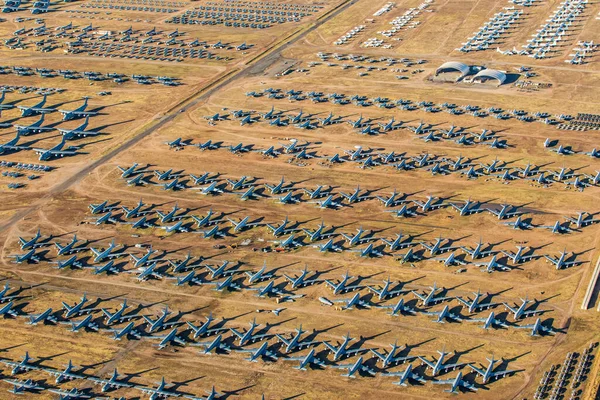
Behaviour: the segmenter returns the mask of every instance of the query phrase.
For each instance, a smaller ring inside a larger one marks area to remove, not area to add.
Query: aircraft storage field
[[[1,18],[0,184],[4,201],[0,208],[0,398],[252,399],[429,398],[546,399],[595,399],[600,381],[598,354],[600,242],[600,73],[596,52],[600,5],[582,0],[449,2],[425,0],[397,2],[355,0],[328,2],[101,0],[55,3],[6,0]]]

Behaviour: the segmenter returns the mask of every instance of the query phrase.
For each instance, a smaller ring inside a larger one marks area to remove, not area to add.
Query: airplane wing
[[[418,356],[419,359],[428,366],[433,369],[435,366],[436,365],[432,362],[431,362],[425,358],[420,356]]]
[[[468,364],[468,368],[469,366],[473,371],[482,376],[485,376],[485,371],[470,364]]]
[[[440,371],[446,371],[462,367],[469,364],[467,363],[456,363],[452,364],[447,364],[443,365]]]
[[[336,352],[338,350],[337,347],[334,346],[329,343],[330,342],[324,341],[323,344],[332,352]]]

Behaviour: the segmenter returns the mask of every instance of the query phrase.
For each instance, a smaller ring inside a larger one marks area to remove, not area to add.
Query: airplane
[[[233,328],[230,328],[230,330],[235,336],[238,341],[239,346],[244,346],[247,344],[257,342],[270,337],[274,335],[266,333],[262,334],[255,334],[254,332],[256,328],[260,326],[260,324],[256,324],[255,318],[250,324],[250,328],[241,332],[240,332]]]
[[[25,239],[21,237],[18,238],[20,247],[21,250],[32,249],[38,248],[46,245],[48,243],[40,243],[39,240],[41,237],[41,231],[39,228],[38,230],[34,236],[30,239]]]
[[[407,205],[405,203],[400,209],[394,210],[386,210],[385,212],[393,213],[394,216],[399,218],[404,217],[409,217],[416,216],[417,214],[409,209]]]
[[[378,289],[371,286],[367,286],[370,291],[377,295],[379,301],[381,301],[398,296],[398,295],[410,292],[410,290],[400,289],[395,289],[391,290],[392,284],[391,278],[389,276],[388,279],[383,282],[383,286]]]
[[[78,240],[76,234],[74,234],[73,239],[64,246],[58,243],[54,243],[57,249],[57,256],[70,255],[76,253],[80,251],[84,251],[89,248],[82,245],[78,245]]]
[[[9,141],[3,144],[0,144],[0,155],[2,154],[6,154],[10,152],[16,152],[22,150],[29,150],[32,148],[28,146],[21,146],[17,145],[18,142],[20,138],[21,134],[17,130],[15,137]]]
[[[286,279],[291,283],[291,289],[295,289],[312,285],[323,281],[315,278],[307,279],[309,272],[306,264],[304,268],[301,272],[300,270],[300,275],[292,277],[286,274],[283,274]],[[314,274],[315,277],[319,274]]]
[[[345,293],[356,290],[358,290],[364,287],[363,285],[352,285],[348,286],[347,284],[349,280],[354,277],[350,276],[348,270],[342,277],[342,279],[337,283],[332,282],[334,281],[329,280],[325,280],[326,285],[332,289],[334,295]]]
[[[497,251],[491,250],[483,250],[483,243],[480,237],[480,241],[476,244],[477,245],[473,248],[461,246],[460,248],[466,253],[470,256],[471,260],[474,260],[480,258],[486,257],[490,255],[498,253]]]
[[[432,375],[434,377],[439,375],[444,372],[461,368],[468,363],[456,363],[450,364],[444,362],[445,357],[450,354],[443,350],[441,351],[437,351],[441,356],[436,360],[435,356],[431,362],[422,356],[418,356],[422,363],[423,364],[427,365],[426,369],[431,369]]]
[[[296,231],[296,229],[292,228],[287,228],[288,220],[288,219],[287,215],[280,225],[277,226],[266,223],[267,228],[271,230],[274,237],[275,236],[276,237],[284,234]]]
[[[347,369],[348,372],[341,375],[350,378],[355,378],[354,374],[359,373],[365,373],[372,376],[376,376],[376,371],[373,370],[364,365],[362,355],[353,363],[349,364],[345,364],[331,365],[331,368],[343,369]]]
[[[480,366],[481,368],[476,367],[468,363],[468,367],[472,369],[472,371],[476,373],[482,377],[482,384],[486,384],[491,381],[499,379],[517,372],[516,370],[494,370],[495,364],[504,360],[500,359],[501,360],[495,360],[493,354],[490,360],[487,356],[486,359],[489,363],[487,367],[484,367],[481,363]]]
[[[325,252],[332,251],[339,252],[343,251],[342,247],[338,246],[339,245],[334,244],[334,239],[330,239],[325,243],[320,245],[316,245],[312,247],[318,248],[320,252]]]
[[[210,139],[205,142],[194,145],[200,149],[198,150],[203,150],[201,151],[208,150],[212,150],[220,148],[221,146],[220,144],[214,143]]]
[[[248,290],[257,291],[256,297],[269,297],[272,295],[282,296],[285,294],[284,293],[274,286],[276,281],[272,280],[266,285],[261,287],[255,288],[246,288],[246,290]]]
[[[596,223],[600,222],[600,219],[593,219],[593,214],[591,214],[587,212],[579,212],[576,218],[569,217],[565,216],[564,218],[570,223],[574,224],[577,229]]]
[[[411,371],[413,370],[412,364],[409,364],[406,370],[401,372],[383,372],[383,376],[395,376],[399,377],[399,381],[391,383],[401,386],[407,386],[407,381],[412,380],[423,384],[426,382],[423,376],[422,376]]]
[[[53,263],[57,264],[57,268],[59,269],[72,268],[82,268],[83,266],[81,262],[77,260],[77,256],[73,254],[73,256],[66,260],[60,260],[49,263]]]
[[[128,219],[138,217],[147,214],[151,213],[151,211],[150,210],[142,211],[143,206],[144,208],[145,202],[144,204],[142,198],[140,198],[140,199],[136,206],[130,209],[124,206],[122,206],[123,211],[124,213],[124,217]]]
[[[186,322],[189,327],[193,333],[193,338],[196,339],[200,337],[205,337],[209,336],[214,335],[220,332],[227,331],[227,328],[210,328],[211,323],[215,320],[212,316],[212,312],[206,317],[206,321],[201,324],[200,326],[196,326],[190,322]]]
[[[13,309],[14,303],[12,300],[10,301],[0,308],[0,316],[4,317],[5,318],[8,316],[15,318],[18,316],[17,311]]]
[[[516,220],[512,221],[504,222],[503,225],[510,226],[512,226],[514,230],[515,229],[521,230],[534,228],[533,227],[533,225],[527,223],[522,220],[522,216],[518,216]]]
[[[226,148],[233,154],[235,154],[244,153],[250,151],[251,147],[252,146],[242,144],[241,142],[234,146],[235,145],[231,145]]]
[[[99,329],[98,325],[93,322],[94,316],[90,314],[80,321],[74,321],[64,322],[65,324],[69,324],[71,325],[71,329],[69,329],[73,332],[78,332],[78,331],[83,329],[87,330],[98,331]]]
[[[224,261],[218,266],[212,267],[209,265],[205,266],[210,272],[211,279],[217,279],[221,277],[229,276],[234,274],[239,270],[237,265],[232,268],[228,269],[227,270],[227,266],[231,263],[228,261]]]
[[[21,117],[27,117],[42,114],[54,112],[56,110],[53,108],[44,108],[45,104],[46,104],[47,94],[44,94],[42,100],[38,103],[32,106],[17,106],[17,108],[21,110]]]
[[[244,201],[249,200],[253,200],[255,199],[257,195],[255,193],[255,186],[250,186],[246,191],[242,192],[234,192],[239,195],[240,195],[240,200]]]
[[[197,176],[193,174],[189,175],[192,180],[194,181],[194,185],[202,185],[204,184],[217,182],[217,179],[219,175],[218,173],[212,177],[210,177],[211,172],[205,172],[201,175]]]
[[[364,201],[370,199],[370,196],[366,195],[360,195],[360,186],[357,186],[353,193],[349,194],[343,193],[345,192],[340,192],[340,195],[348,201],[348,203],[352,204],[358,202]]]
[[[98,112],[94,111],[86,111],[88,104],[88,97],[84,97],[84,103],[76,109],[72,110],[58,110],[62,115],[62,120],[65,121],[86,117],[86,123],[87,121],[87,117],[92,116],[98,115]]]
[[[140,257],[137,257],[131,253],[130,256],[134,262],[133,264],[136,268],[145,266],[154,262],[158,261],[161,257],[159,256],[151,260],[150,261],[150,257],[154,254],[158,252],[157,250],[153,250],[151,246],[150,246],[144,255]]]
[[[121,329],[108,329],[106,330],[113,333],[112,340],[120,340],[124,337],[128,337],[130,336],[134,338],[139,340],[142,336],[140,332],[135,328],[135,322],[132,321]]]
[[[424,248],[428,250],[431,256],[443,253],[454,250],[461,246],[451,246],[452,241],[445,239],[440,236],[439,238],[436,238],[434,243],[429,244],[422,242],[421,244]],[[447,241],[446,244],[442,245],[443,241]]]
[[[480,271],[491,273],[495,270],[505,271],[509,271],[512,269],[506,265],[502,264],[497,261],[497,255],[493,255],[491,259],[487,262],[479,263],[474,263],[475,266],[480,267],[485,267]]]
[[[445,319],[447,319],[453,321],[460,322],[463,320],[460,316],[450,312],[449,309],[449,305],[445,305],[442,310],[429,312],[430,311],[421,311],[422,315],[423,314],[435,316],[438,317],[432,321],[434,322],[439,323],[445,323]]]
[[[178,397],[181,395],[173,389],[177,386],[173,385],[171,388],[167,388],[167,384],[164,377],[156,384],[159,385],[155,388],[141,387],[142,386],[137,387],[145,394],[147,394],[150,396],[150,400],[154,400],[165,399],[171,397]]]
[[[371,353],[373,353],[373,358],[378,359],[375,361],[380,362],[382,370],[387,368],[387,367],[401,364],[414,359],[418,356],[399,356],[400,351],[403,346],[398,346],[396,341],[392,344],[390,344],[391,350],[385,350],[385,353],[381,353],[374,349],[370,349]],[[390,375],[393,376],[400,376],[398,375]]]
[[[494,311],[490,312],[489,316],[485,318],[474,318],[468,319],[465,321],[470,322],[483,322],[482,328],[486,330],[487,330],[491,327],[499,326],[504,328],[508,328],[508,325],[503,321],[495,317]]]
[[[524,250],[528,247],[522,246],[517,246],[517,250],[515,253],[507,251],[501,250],[501,252],[507,256],[511,261],[513,265],[520,263],[522,263],[535,258],[539,258],[540,256],[534,254],[524,255],[525,251]]]
[[[515,328],[522,329],[531,329],[531,336],[549,335],[553,335],[557,333],[557,330],[556,330],[550,326],[548,327],[543,325],[540,318],[537,318],[534,324],[523,325],[519,326],[515,326]]]
[[[468,308],[469,313],[473,313],[484,309],[488,309],[494,307],[500,303],[491,303],[493,302],[481,303],[482,294],[478,288],[478,291],[472,293],[476,296],[472,299],[468,296],[466,300],[460,297],[456,297],[457,300]]]
[[[559,234],[570,233],[574,231],[567,226],[560,223],[560,221],[556,221],[553,225],[540,225],[535,227],[540,228],[551,230],[550,231],[553,233],[557,233]],[[568,221],[567,224],[569,223]]]
[[[97,225],[108,224],[115,224],[119,223],[119,216],[115,217],[113,217],[112,211],[109,211],[109,212],[103,215],[96,217],[90,218],[93,220],[93,224]]]
[[[330,300],[324,297],[319,297],[318,299],[321,303],[325,305],[332,306],[336,303],[344,303],[339,309],[343,311],[346,310],[352,310],[355,306],[359,306],[363,308],[369,308],[371,307],[369,303],[361,299],[360,293],[356,293],[353,297],[345,299],[338,299]]]
[[[503,204],[500,210],[488,209],[488,213],[489,212],[494,215],[500,220],[508,218],[515,216],[524,214],[526,212],[518,210],[517,207],[511,205],[505,204]]]
[[[283,335],[277,334],[275,335],[279,341],[285,345],[285,353],[290,353],[296,350],[301,350],[304,348],[308,348],[312,346],[317,345],[321,343],[320,341],[302,341],[301,338],[302,334],[307,332],[302,329],[302,325],[300,325],[299,328],[294,329],[296,333],[291,335],[290,339],[286,339]]]
[[[438,384],[451,385],[451,388],[444,391],[446,392],[455,394],[458,393],[458,388],[462,388],[473,391],[479,390],[473,385],[464,380],[463,379],[462,372],[459,372],[455,378],[446,380],[433,380],[432,383],[434,384]]]
[[[28,352],[25,352],[25,354],[20,361],[15,361],[0,359],[0,362],[11,368],[11,375],[15,375],[20,373],[29,371],[34,370],[40,370],[41,368],[34,363],[30,362],[36,359],[30,357]]]
[[[191,345],[196,346],[200,346],[205,348],[199,353],[207,355],[214,351],[230,352],[231,348],[225,344],[222,340],[222,334],[218,334],[212,341],[208,342],[197,342]]]
[[[170,345],[174,345],[185,346],[186,342],[181,338],[177,334],[177,328],[174,328],[165,335],[158,335],[146,336],[149,338],[156,339],[160,339],[160,342],[156,346],[160,351]]]
[[[77,389],[78,388],[73,388],[69,390],[57,389],[55,389],[49,388],[48,391],[52,393],[60,395],[59,399],[66,399],[64,400],[71,399],[88,399],[92,396],[85,394],[85,392]]]
[[[295,238],[295,234],[290,234],[287,238],[279,240],[271,241],[274,243],[280,248],[286,249],[289,248],[301,247],[303,245],[301,241],[297,241]]]
[[[74,366],[71,360],[69,360],[68,363],[62,371],[49,368],[44,368],[44,371],[56,377],[54,382],[58,384],[65,382],[78,379],[88,379],[85,375],[78,373],[73,372]]]
[[[73,317],[90,314],[100,309],[97,308],[84,307],[88,300],[85,293],[84,293],[79,302],[71,306],[64,302],[62,302],[63,310],[64,308],[63,315],[64,319],[69,319]]]
[[[481,207],[481,203],[479,202],[472,202],[469,198],[463,205],[459,205],[454,203],[449,204],[457,211],[458,211],[460,216],[465,216],[485,211]]]
[[[229,275],[224,281],[220,282],[210,282],[207,284],[214,284],[215,286],[216,287],[212,290],[218,291],[222,291],[226,289],[231,291],[233,289],[237,290],[241,289],[241,287],[233,282],[233,275]]]
[[[549,255],[544,255],[548,262],[554,264],[557,270],[565,268],[565,269],[571,266],[579,265],[585,263],[585,261],[579,261],[575,260],[567,261],[568,257],[568,253],[565,248],[560,254],[559,256],[555,257],[547,256]],[[575,253],[572,253],[572,256],[575,256]]]
[[[417,205],[422,211],[423,212],[425,212],[436,209],[446,207],[446,205],[443,200],[440,199],[432,196],[427,196],[427,197],[426,201],[422,202],[417,200],[413,200],[413,203]]]
[[[341,359],[346,357],[350,357],[357,354],[367,352],[367,349],[363,349],[359,347],[354,347],[355,345],[349,346],[355,348],[348,348],[349,343],[353,340],[350,336],[348,331],[347,335],[343,336],[343,340],[341,344],[338,340],[337,346],[332,345],[327,341],[322,342],[327,348],[332,355],[333,353],[333,361],[337,361]]]
[[[324,209],[329,208],[334,208],[336,209],[342,207],[342,205],[340,202],[336,201],[333,200],[334,196],[335,195],[328,195],[325,199],[321,201],[317,200],[317,201],[310,202],[308,203],[318,204],[318,208]]]
[[[22,263],[38,263],[40,262],[40,258],[35,254],[36,250],[37,249],[32,249],[27,252],[23,254],[10,255],[7,257],[11,258],[15,258],[14,259],[13,263],[21,264]]]
[[[112,259],[121,257],[127,254],[126,252],[121,252],[113,253],[113,250],[117,247],[113,239],[109,245],[108,248],[104,249],[98,250],[90,246],[90,250],[94,255],[93,262],[98,263],[103,261],[107,259]]]
[[[405,299],[401,299],[394,305],[378,305],[374,306],[377,308],[387,309],[391,309],[391,312],[387,315],[394,316],[398,316],[401,314],[410,314],[414,315],[416,314],[416,310],[412,307],[405,305],[404,300]]]
[[[36,154],[39,155],[39,161],[49,161],[57,157],[73,156],[78,154],[74,147],[71,146],[64,150],[63,149],[66,143],[66,139],[63,135],[61,142],[54,146],[48,149],[38,148],[33,149]]]
[[[7,294],[10,289],[10,287],[8,283],[6,283],[4,287],[0,292],[0,303],[3,303],[7,301],[15,299],[21,296],[17,295],[7,295]],[[13,293],[17,293],[19,291],[17,291]]]
[[[125,168],[119,166],[117,167],[121,172],[121,178],[127,178],[140,173],[142,172],[136,168],[140,165],[136,163],[133,163],[132,166]]]
[[[26,392],[31,392],[36,393],[42,391],[46,389],[46,387],[37,385],[31,379],[23,380],[3,379],[3,381],[8,383],[12,385],[12,389],[8,390],[11,393],[18,395],[23,394]]]
[[[514,321],[524,318],[541,314],[545,312],[544,310],[539,310],[535,309],[527,310],[527,306],[533,301],[528,300],[526,296],[525,300],[521,298],[521,305],[514,304],[514,306],[512,307],[506,303],[503,303],[506,309],[512,313]]]
[[[178,208],[177,202],[170,211],[166,213],[164,213],[160,211],[156,211],[159,217],[162,224],[171,222],[179,220],[187,217],[187,211],[182,212],[184,213],[177,214],[178,211],[183,209],[179,207]]]
[[[138,314],[125,314],[125,312],[128,307],[126,298],[118,309],[113,313],[112,313],[105,308],[101,309],[105,316],[105,325],[109,326],[120,323],[125,322],[142,317],[142,315]]]
[[[401,121],[397,123],[395,123],[394,117],[392,117],[389,122],[385,123],[386,124],[381,123],[379,124],[381,128],[381,131],[386,132],[395,130],[399,129],[403,127],[403,122]]]
[[[347,242],[349,246],[355,246],[355,245],[377,240],[377,238],[372,237],[372,231],[365,237],[362,236],[366,231],[361,228],[363,227],[359,227],[356,234],[354,235],[350,235],[342,233],[341,234]]]
[[[450,296],[444,297],[438,297],[436,294],[440,289],[444,290],[444,288],[438,288],[434,282],[433,286],[429,288],[430,290],[428,293],[424,292],[421,294],[413,290],[412,292],[415,296],[421,300],[423,306],[427,307],[447,300],[455,298]]]
[[[315,365],[321,368],[323,368],[327,365],[317,357],[315,355],[315,348],[311,348],[309,352],[306,356],[296,357],[287,357],[286,360],[295,361],[300,361],[300,365],[293,367],[299,370],[306,371],[309,365]]]
[[[246,358],[247,361],[256,362],[261,358],[270,359],[276,361],[278,359],[277,354],[269,350],[268,349],[269,345],[268,341],[264,341],[260,347],[252,349],[240,349],[235,351],[240,352],[246,352],[251,354],[249,358]]]
[[[167,318],[171,313],[166,305],[162,311],[161,315],[154,320],[149,317],[144,315],[142,316],[146,322],[147,326],[146,331],[149,333],[157,332],[168,328],[174,326],[178,326],[184,323],[180,321],[172,321],[166,322]]]
[[[404,203],[408,201],[403,199],[406,195],[401,193],[396,192],[395,188],[394,190],[390,195],[389,197],[378,196],[374,196],[382,202],[383,206],[387,208],[390,207],[394,207]]]
[[[230,218],[227,218],[233,226],[234,227],[232,231],[235,233],[241,232],[247,229],[257,226],[261,225],[260,224],[259,222],[249,222],[250,216],[246,216],[238,222]]]
[[[88,205],[88,209],[89,208],[92,215],[103,213],[113,210],[117,208],[117,204],[111,205],[108,204],[108,200],[106,200],[101,203],[97,204],[92,203]]]
[[[117,369],[115,368],[113,372],[110,377],[106,379],[96,377],[92,377],[86,378],[95,384],[101,386],[101,392],[103,393],[107,392],[111,390],[115,390],[125,388],[130,388],[134,386],[133,384],[130,384],[121,379]]]
[[[248,283],[251,284],[255,283],[260,282],[274,278],[275,276],[273,271],[265,272],[266,270],[266,259],[262,267],[258,271],[254,272],[246,271],[246,275],[248,276]]]
[[[361,249],[348,250],[351,252],[354,252],[359,253],[360,258],[361,257],[382,257],[384,254],[375,248],[373,243],[369,243],[365,248]]]

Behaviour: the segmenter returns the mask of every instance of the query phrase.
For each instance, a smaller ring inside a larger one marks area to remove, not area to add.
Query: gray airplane
[[[469,313],[473,313],[494,307],[500,303],[493,303],[491,302],[481,303],[482,295],[479,288],[477,292],[473,292],[474,298],[472,299],[468,296],[466,300],[461,297],[456,297],[457,300],[464,305],[468,309]]]
[[[363,349],[354,345],[349,346],[349,343],[353,340],[350,336],[348,331],[347,335],[343,336],[343,340],[340,344],[339,340],[336,347],[325,340],[323,343],[332,355],[333,353],[333,361],[338,361],[344,358],[347,358],[360,353],[364,353],[370,350],[366,349]]]
[[[574,259],[568,261],[569,258],[575,257],[575,253],[571,253],[571,256],[569,256],[565,248],[557,257],[553,257],[546,255],[544,255],[548,262],[549,262],[555,266],[557,270],[569,268],[569,267],[582,264],[587,261],[579,261]]]
[[[87,377],[80,372],[78,373],[73,371],[75,368],[70,359],[64,370],[58,370],[51,368],[42,368],[43,370],[51,375],[55,376],[55,383],[57,384],[78,379],[86,379]]]
[[[425,384],[426,382],[423,376],[420,375],[413,372],[412,364],[409,364],[406,370],[401,372],[388,372],[386,371],[382,373],[385,376],[395,376],[400,378],[397,382],[392,382],[393,384],[406,387],[408,382],[415,381],[421,384]]]
[[[423,242],[421,244],[425,249],[429,251],[430,255],[433,256],[460,248],[460,246],[455,246],[451,245],[452,241],[447,239],[445,239],[440,236],[439,238],[436,238],[434,243],[428,244]],[[444,244],[442,243],[447,242]]]
[[[90,246],[90,250],[94,255],[93,262],[98,263],[103,261],[121,257],[127,254],[126,252],[112,252],[117,246],[113,239],[107,248],[98,250]]]
[[[364,287],[364,285],[348,285],[348,281],[353,277],[349,275],[348,270],[342,277],[342,279],[337,283],[332,282],[334,281],[329,280],[325,280],[326,285],[330,287],[335,295],[344,293],[360,289]]]
[[[141,314],[137,314],[125,313],[128,307],[126,298],[124,299],[122,304],[116,311],[112,313],[105,308],[102,308],[101,310],[105,316],[105,325],[109,326],[120,323],[129,321],[133,319],[141,318],[142,316]]]
[[[269,345],[268,341],[264,341],[261,346],[257,348],[249,349],[236,349],[237,352],[243,352],[250,353],[250,357],[246,358],[247,361],[256,362],[261,358],[266,359],[273,360],[277,361],[278,357],[276,353],[269,350],[268,351]]]
[[[478,263],[474,263],[475,266],[482,267],[481,271],[491,273],[497,270],[500,271],[511,271],[511,268],[497,261],[497,255],[493,255],[491,259],[487,262]]]
[[[37,363],[32,363],[35,359],[30,357],[28,352],[25,352],[25,354],[21,360],[22,361],[15,361],[0,359],[0,362],[4,364],[11,369],[10,374],[15,375],[25,372],[33,370],[41,370]]]
[[[69,319],[73,317],[89,314],[99,310],[99,308],[89,307],[84,307],[88,300],[85,293],[84,293],[79,302],[72,306],[62,301],[63,311],[63,316],[65,319]]]
[[[459,369],[468,364],[466,363],[445,363],[444,360],[447,355],[452,354],[446,352],[443,350],[438,352],[440,356],[437,360],[434,356],[432,361],[430,361],[425,358],[420,356],[418,358],[427,366],[426,368],[431,370],[432,376],[437,376],[444,372],[451,370]]]
[[[517,372],[516,370],[501,370],[495,369],[495,363],[503,361],[503,359],[495,360],[493,354],[491,359],[487,358],[486,359],[489,363],[487,367],[481,364],[480,363],[480,368],[474,366],[468,363],[468,367],[472,369],[476,373],[482,377],[482,384],[486,384],[491,381],[499,379]]]
[[[36,253],[36,249],[32,249],[27,252],[23,254],[21,254],[9,255],[8,257],[14,259],[13,263],[19,264],[26,263],[30,264],[31,263],[38,263],[40,262],[40,258]]]
[[[191,345],[203,347],[203,350],[200,351],[200,355],[201,354],[207,355],[218,351],[229,353],[232,349],[224,343],[222,339],[222,334],[218,334],[212,341],[206,342],[197,342]]]
[[[18,145],[18,143],[20,139],[21,134],[17,131],[15,138],[14,138],[7,142],[3,144],[0,144],[0,155],[9,153],[13,152],[17,152],[23,150],[30,150],[30,146],[26,146]]]
[[[379,301],[381,301],[398,296],[398,295],[408,293],[410,292],[410,290],[404,289],[397,289],[398,286],[404,286],[403,283],[398,282],[392,290],[392,282],[389,276],[387,280],[383,281],[383,285],[378,288],[373,287],[368,285],[368,289],[372,292],[377,295]]]
[[[377,372],[373,370],[364,365],[362,355],[353,363],[349,364],[345,364],[331,365],[330,368],[342,369],[346,369],[347,373],[341,375],[350,378],[355,378],[355,373],[363,373],[367,374],[371,376],[375,376]]]
[[[233,328],[230,328],[230,331],[234,334],[238,341],[239,346],[244,346],[247,344],[257,342],[268,338],[273,336],[273,334],[264,333],[262,334],[255,334],[254,332],[256,328],[260,326],[260,324],[256,324],[255,318],[250,324],[249,329],[240,332]]]
[[[302,335],[307,332],[302,329],[302,325],[300,325],[299,328],[294,329],[296,333],[291,335],[287,340],[283,335],[277,334],[275,335],[279,341],[285,345],[285,353],[289,353],[293,352],[297,350],[301,350],[304,348],[308,348],[312,346],[315,346],[321,343],[320,341],[303,341],[301,338]]]
[[[541,319],[537,318],[535,322],[532,324],[517,326],[514,328],[523,329],[531,329],[530,335],[532,336],[549,335],[553,335],[557,333],[557,330],[550,326],[545,326],[541,323]]]
[[[193,333],[193,338],[196,339],[200,337],[205,337],[218,334],[219,332],[223,332],[228,330],[228,328],[220,327],[216,328],[214,327],[210,327],[211,323],[215,320],[212,316],[212,311],[206,318],[205,322],[198,326],[195,325],[190,322],[186,322],[189,327]]]
[[[458,393],[459,388],[463,388],[467,390],[478,391],[476,387],[463,379],[462,372],[459,372],[455,378],[446,380],[433,380],[432,383],[435,384],[451,385],[450,389],[445,390],[445,392],[456,394]]]
[[[322,360],[315,356],[315,348],[311,348],[309,352],[306,356],[294,357],[288,357],[284,360],[293,361],[300,361],[300,365],[293,367],[299,370],[306,371],[308,366],[315,365],[323,369],[326,365]]]
[[[521,298],[521,305],[514,304],[512,307],[506,303],[503,303],[506,309],[510,311],[513,316],[513,320],[516,321],[520,319],[532,316],[541,314],[545,312],[544,310],[530,309],[529,311],[527,308],[529,304],[534,302],[526,298],[524,299]]]
[[[177,335],[177,328],[174,328],[165,335],[152,335],[147,337],[151,339],[160,339],[160,342],[156,346],[160,350],[172,345],[185,346],[186,344],[185,340],[184,340]]]
[[[30,379],[25,380],[7,379],[3,379],[3,381],[12,385],[12,388],[7,391],[16,395],[21,395],[27,392],[38,393],[46,389],[47,388],[43,386],[37,385]]]
[[[173,326],[177,326],[183,324],[183,322],[177,320],[175,321],[171,321],[167,322],[166,319],[171,313],[166,305],[162,311],[161,315],[155,320],[147,316],[142,316],[147,323],[147,327],[146,331],[149,333],[157,332],[161,330],[167,329]]]
[[[495,317],[495,313],[493,311],[485,318],[472,318],[465,320],[468,322],[483,322],[482,328],[486,330],[490,328],[495,328],[493,327],[499,326],[503,328],[508,328],[508,325],[503,321]]]
[[[421,311],[422,314],[436,316],[433,322],[440,323],[445,323],[445,319],[455,322],[462,322],[462,317],[449,311],[449,306],[445,305],[442,310],[438,311]]]
[[[117,369],[115,368],[112,374],[107,379],[95,377],[89,377],[88,380],[101,387],[101,392],[105,393],[112,390],[116,390],[124,388],[130,388],[135,385],[128,383],[120,377]]]
[[[438,288],[434,282],[433,286],[429,288],[429,292],[424,292],[421,294],[413,290],[412,292],[416,297],[420,299],[423,306],[428,307],[435,304],[448,300],[455,299],[451,296],[447,296],[441,297],[437,295],[439,290],[446,290],[443,288]]]
[[[529,251],[526,251],[527,247],[523,246],[517,246],[517,251],[513,253],[513,252],[501,250],[501,252],[507,256],[511,261],[512,264],[514,265],[528,261],[532,259],[542,257],[531,252],[531,254],[524,254]]]
[[[290,276],[286,274],[283,274],[286,279],[291,283],[291,289],[295,289],[312,285],[324,281],[320,279],[316,279],[317,273],[314,274],[312,278],[308,278],[309,272],[306,264],[304,268],[298,276]]]
[[[371,307],[370,303],[366,301],[361,299],[361,293],[355,293],[351,298],[343,299],[338,299],[330,300],[324,297],[318,297],[320,302],[325,305],[332,306],[336,303],[344,303],[339,309],[343,311],[344,310],[351,310],[355,307],[359,306],[363,308],[369,308]]]
[[[404,299],[400,299],[396,304],[392,305],[377,305],[374,307],[385,309],[391,309],[391,312],[387,314],[393,316],[398,316],[401,314],[408,314],[415,315],[417,311],[412,307],[405,305]]]
[[[386,350],[383,354],[374,349],[370,349],[371,353],[373,353],[373,358],[378,359],[375,361],[380,363],[382,369],[385,369],[391,366],[402,364],[406,362],[417,358],[417,356],[402,356],[398,355],[403,351],[403,347],[405,349],[409,346],[398,346],[397,341],[392,344],[390,344],[391,350]],[[391,375],[394,376],[400,376],[398,375]]]

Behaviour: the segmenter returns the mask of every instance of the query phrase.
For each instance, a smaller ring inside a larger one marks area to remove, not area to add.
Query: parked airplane
[[[579,261],[574,259],[569,261],[566,261],[570,258],[573,258],[576,254],[572,253],[571,257],[569,257],[565,247],[564,251],[560,252],[560,255],[556,257],[552,257],[547,255],[544,255],[548,262],[552,263],[556,268],[558,270],[572,266],[579,265],[585,263],[585,261]]]
[[[533,302],[527,299],[527,297],[524,299],[521,298],[521,305],[514,304],[513,308],[506,303],[503,303],[506,309],[510,311],[513,316],[513,320],[516,321],[523,318],[541,314],[545,312],[544,310],[531,309],[527,309],[528,305]]]
[[[444,391],[446,392],[455,394],[458,393],[459,388],[462,388],[473,391],[477,391],[476,387],[463,379],[462,372],[459,372],[455,378],[446,380],[433,380],[432,383],[437,384],[451,385],[451,388]]]
[[[62,115],[62,120],[65,121],[72,120],[80,118],[98,115],[98,111],[86,111],[88,104],[88,97],[84,97],[84,103],[76,109],[72,110],[58,110]],[[86,121],[87,123],[87,118]]]
[[[481,368],[476,367],[471,364],[468,364],[468,367],[472,369],[476,373],[482,377],[482,384],[486,384],[491,381],[499,379],[517,372],[516,370],[501,370],[495,369],[495,363],[503,361],[502,359],[498,360],[495,360],[493,354],[491,358],[492,359],[486,358],[489,364],[485,368],[481,363],[480,366]]]
[[[530,329],[531,331],[530,335],[533,336],[547,335],[552,335],[556,334],[556,330],[550,326],[545,326],[541,323],[541,319],[537,318],[535,322],[532,324],[517,326],[514,328],[523,329]]]
[[[421,300],[423,306],[427,307],[447,300],[453,299],[455,297],[447,296],[440,297],[437,294],[439,290],[446,290],[443,288],[438,288],[434,282],[433,286],[429,288],[429,292],[424,292],[421,294],[413,290],[412,293]]]
[[[90,377],[87,379],[95,384],[101,386],[101,392],[103,393],[107,392],[111,390],[115,390],[125,388],[130,388],[135,385],[128,383],[120,377],[120,376],[116,367],[111,375],[108,379],[94,377]]]
[[[306,356],[294,357],[288,357],[284,360],[296,361],[300,361],[300,365],[293,367],[299,370],[306,371],[308,366],[315,365],[321,368],[323,368],[327,365],[315,355],[315,348],[311,348],[309,352]]]
[[[38,156],[39,154],[39,161],[49,161],[55,158],[61,158],[67,156],[72,156],[77,155],[76,147],[70,146],[64,150],[63,149],[66,144],[66,139],[63,135],[61,142],[54,146],[48,149],[36,148],[33,149]]]
[[[485,318],[472,318],[465,320],[468,322],[482,322],[484,323],[481,327],[486,330],[487,330],[491,327],[499,326],[504,328],[508,328],[508,325],[502,320],[498,319],[495,317],[495,313],[493,311]]]
[[[445,357],[450,354],[443,350],[441,351],[436,351],[441,355],[437,360],[434,356],[432,362],[423,357],[419,356],[418,358],[427,366],[426,368],[431,370],[432,376],[437,376],[444,372],[461,368],[468,363],[452,363],[452,364],[444,362]]]
[[[339,340],[337,346],[332,345],[327,341],[322,342],[328,349],[331,354],[333,354],[333,361],[337,361],[343,358],[352,356],[356,354],[363,353],[367,352],[367,349],[363,349],[354,345],[349,346],[349,343],[354,339],[350,337],[349,333],[343,337],[343,340],[340,344]]]
[[[385,376],[396,376],[400,379],[396,382],[392,382],[393,384],[401,386],[407,386],[407,382],[411,381],[415,381],[421,384],[426,383],[424,377],[420,375],[413,372],[412,364],[409,364],[406,370],[401,372],[388,372],[386,371],[382,373]]]

